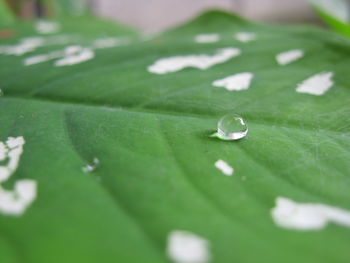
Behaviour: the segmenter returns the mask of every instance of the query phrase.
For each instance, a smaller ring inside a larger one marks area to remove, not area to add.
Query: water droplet
[[[82,168],[83,172],[88,173],[95,171],[97,167],[99,164],[99,160],[100,159],[94,158],[92,162],[92,164],[88,164],[86,165]]]
[[[243,138],[247,135],[248,131],[248,127],[243,118],[236,114],[231,114],[233,113],[225,115],[218,121],[217,129],[217,133],[216,131],[212,136],[212,137],[216,137],[223,140],[238,140]]]

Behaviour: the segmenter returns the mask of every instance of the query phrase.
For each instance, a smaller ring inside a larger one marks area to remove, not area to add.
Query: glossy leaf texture
[[[271,212],[277,197],[282,196],[299,202],[327,204],[349,210],[350,206],[350,41],[332,33],[310,27],[287,27],[256,24],[226,13],[211,11],[187,24],[153,37],[138,37],[133,31],[101,21],[76,19],[73,25],[63,20],[61,34],[74,34],[77,44],[88,45],[94,39],[109,36],[128,37],[133,40],[127,45],[95,50],[95,57],[88,61],[70,66],[55,67],[53,60],[29,66],[22,65],[25,58],[64,48],[62,44],[41,47],[21,56],[0,55],[0,87],[3,93],[0,99],[0,142],[8,137],[23,136],[26,141],[18,169],[4,187],[11,190],[17,179],[35,179],[38,185],[37,198],[21,217],[0,214],[0,262],[20,263],[171,262],[166,252],[168,233],[177,229],[193,232],[209,241],[212,262],[295,262],[303,263],[350,262],[350,228],[333,224],[317,231],[298,231],[281,228],[272,221]],[[161,75],[148,72],[146,68],[161,58],[181,55],[214,54],[218,48],[235,47],[241,49],[241,55],[205,70],[187,68],[180,71]],[[209,136],[214,132],[219,118],[228,113],[240,114],[250,127],[247,137],[238,141],[223,141]],[[333,72],[334,85],[322,96],[295,92],[299,83],[319,72]],[[211,85],[213,81],[241,72],[250,72],[255,75],[248,90],[232,91]],[[275,60],[276,54],[293,49],[303,49],[305,57],[281,67]],[[3,39],[1,44],[15,44],[23,37],[36,35],[31,25],[17,25],[18,38]],[[218,33],[220,38],[219,42],[202,44],[194,43],[194,36],[203,33]],[[214,165],[220,158],[234,167],[233,176],[225,176]],[[254,32],[257,40],[245,43],[233,39],[236,32]],[[94,172],[85,172],[82,168],[91,163],[95,157],[100,161]]]

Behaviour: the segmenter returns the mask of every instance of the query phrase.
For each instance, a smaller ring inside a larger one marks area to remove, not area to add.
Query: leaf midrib
[[[92,107],[96,109],[102,110],[113,111],[121,111],[145,114],[160,115],[171,117],[202,119],[215,120],[219,118],[218,114],[209,115],[201,113],[201,114],[192,113],[180,111],[170,111],[157,108],[158,109],[126,107],[124,106],[103,105],[98,103],[84,102],[80,101],[64,100],[61,99],[57,100],[45,97],[45,98],[19,96],[9,95],[5,95],[7,96],[0,99],[3,100],[18,100],[42,103],[46,103],[55,104],[60,106],[81,107]],[[292,120],[285,120],[287,119],[279,120],[278,118],[264,117],[260,115],[258,119],[255,119],[250,115],[248,119],[248,124],[253,123],[257,125],[267,126],[271,127],[271,121],[273,120],[275,128],[280,128],[303,131],[311,133],[330,133],[343,136],[350,137],[350,132],[337,131],[335,130],[322,128],[322,129],[314,127],[308,123],[304,122],[296,122]]]

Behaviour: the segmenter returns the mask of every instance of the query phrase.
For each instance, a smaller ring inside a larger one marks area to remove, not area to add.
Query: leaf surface
[[[213,262],[346,262],[350,260],[350,229],[332,224],[319,231],[303,232],[284,229],[275,225],[271,217],[276,197],[283,196],[301,202],[315,202],[350,209],[350,88],[350,42],[334,34],[308,27],[284,27],[255,24],[225,13],[212,11],[185,25],[148,40],[138,39],[132,31],[102,22],[82,21],[71,26],[63,22],[63,33],[79,35],[79,44],[87,45],[94,39],[106,36],[127,36],[134,39],[129,45],[97,50],[94,59],[74,66],[54,67],[53,61],[23,67],[23,58],[63,48],[59,45],[43,47],[20,57],[0,55],[0,87],[4,94],[0,99],[0,140],[4,141],[9,136],[23,136],[26,141],[18,169],[4,187],[12,189],[15,181],[23,178],[36,180],[38,184],[38,198],[20,218],[0,214],[0,262],[50,263],[73,262],[169,262],[166,251],[168,233],[177,229],[191,231],[208,240]],[[178,55],[213,54],[217,48],[239,47],[243,54],[206,70],[191,68],[163,75],[149,73],[146,68],[159,59]],[[219,117],[231,112],[241,115],[249,125],[249,136],[239,141],[229,142],[211,138]],[[334,86],[322,96],[296,93],[297,85],[314,74],[326,71],[334,72]],[[212,86],[213,81],[241,72],[251,72],[255,75],[248,90],[232,91]],[[303,58],[284,66],[278,65],[274,58],[279,52],[300,48],[306,53]],[[199,44],[194,42],[195,34],[218,33],[221,39],[217,43]],[[224,176],[214,165],[220,158],[232,165],[235,171],[232,177]],[[258,39],[247,43],[238,42],[232,36],[238,32],[254,32]],[[93,173],[84,173],[82,169],[96,157],[100,162]],[[34,31],[27,26],[17,25],[21,37],[34,35]],[[18,39],[4,39],[3,43],[14,44]]]

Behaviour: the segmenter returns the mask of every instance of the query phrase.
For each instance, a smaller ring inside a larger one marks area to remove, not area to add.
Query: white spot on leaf
[[[107,37],[105,38],[97,39],[93,41],[93,43],[92,48],[99,49],[112,48],[114,47],[126,45],[130,43],[130,39],[126,38],[111,37]]]
[[[12,192],[4,189],[0,186],[0,212],[9,215],[18,216],[22,215],[25,211],[31,204],[36,198],[37,192],[37,183],[33,180],[18,180],[15,184],[15,188]]]
[[[35,26],[36,29],[39,34],[50,34],[57,33],[60,29],[60,24],[56,22],[52,21],[49,21],[41,20],[37,22]]]
[[[5,214],[18,216],[22,214],[27,208],[36,198],[36,182],[32,180],[20,180],[15,183],[15,187],[14,191],[6,190],[0,185],[0,212]],[[0,183],[4,182],[9,179],[11,175],[15,172],[18,166],[21,156],[23,152],[23,146],[25,142],[24,138],[22,136],[18,137],[9,137],[6,142],[6,144],[0,141],[0,161],[7,161],[7,164],[0,166]]]
[[[179,71],[185,68],[190,67],[197,68],[203,70],[207,69],[217,64],[223,63],[236,56],[240,55],[241,51],[237,48],[224,48],[217,50],[217,53],[211,56],[203,54],[198,55],[180,56],[165,58],[157,60],[154,64],[148,67],[148,71],[152,73],[160,74],[164,74]]]
[[[69,66],[81,63],[90,60],[94,58],[95,54],[93,50],[89,48],[85,48],[80,46],[70,46],[65,49],[65,56],[55,62],[55,66]]]
[[[235,37],[235,39],[239,41],[244,43],[256,40],[256,38],[257,38],[255,33],[249,32],[240,32],[236,33],[234,37]]]
[[[27,53],[34,51],[37,48],[44,45],[45,41],[45,39],[41,37],[28,37],[30,38],[25,38],[21,40],[18,44],[12,45],[0,46],[0,54],[11,55],[20,56]]]
[[[334,84],[332,80],[333,74],[332,72],[321,72],[323,73],[316,74],[305,80],[300,84],[298,86],[296,90],[297,92],[302,93],[306,93],[314,95],[322,95],[331,88]]]
[[[222,173],[228,176],[230,176],[234,173],[234,169],[224,161],[223,160],[219,160],[215,162],[215,167],[219,169]]]
[[[0,142],[0,160],[3,161],[7,159],[8,159],[8,161],[6,165],[4,165],[0,166],[0,183],[6,181],[15,171],[17,169],[21,154],[23,153],[23,146],[25,142],[24,141],[23,137],[9,137],[7,140],[6,145],[2,142]]]
[[[55,66],[65,66],[77,64],[92,59],[95,55],[93,50],[89,48],[84,47],[77,45],[73,45],[67,47],[63,50],[54,51],[47,54],[43,54],[30,57],[26,58],[23,62],[25,66],[28,66],[52,60],[52,59],[61,58],[55,62]],[[102,42],[94,42],[93,48],[104,48],[113,47],[113,41],[109,41],[105,42],[101,39]]]
[[[291,50],[284,52],[281,53],[276,56],[276,61],[281,65],[285,65],[297,60],[304,56],[304,52],[303,51],[299,49],[294,49],[296,50]]]
[[[176,263],[204,263],[210,261],[209,246],[209,242],[205,239],[187,231],[182,231],[176,230],[178,231],[173,231],[169,234],[168,238],[167,251],[168,256]]]
[[[74,40],[73,38],[68,36],[61,35],[59,36],[55,36],[47,38],[41,37],[29,37],[21,39],[18,44],[10,45],[6,45],[0,46],[0,54],[11,55],[20,56],[30,52],[32,52],[39,48],[39,47],[51,45],[56,45],[67,44],[73,41]]]
[[[7,141],[6,143],[9,148],[12,149],[19,147],[22,147],[23,146],[25,142],[23,137],[21,136],[19,137],[8,137]]]
[[[64,53],[61,51],[54,51],[47,54],[43,54],[30,57],[26,58],[23,62],[25,66],[29,66],[32,65],[49,61],[56,58],[62,57]]]
[[[220,79],[213,82],[212,85],[218,87],[223,87],[230,91],[235,90],[245,90],[249,88],[251,81],[253,77],[253,74],[248,72],[243,72],[245,73],[241,73],[230,76],[223,79]]]
[[[276,206],[272,210],[272,216],[275,223],[283,228],[299,230],[305,231],[310,230],[318,230],[323,228],[330,222],[345,226],[350,228],[350,211],[345,210],[327,205],[322,204],[304,203],[298,203],[286,198],[282,197],[278,197],[276,200]]]
[[[218,42],[220,38],[218,34],[200,34],[196,36],[195,37],[195,42],[198,43],[213,43]]]
[[[7,156],[8,150],[6,146],[3,142],[0,142],[0,161],[6,160],[5,159]]]

